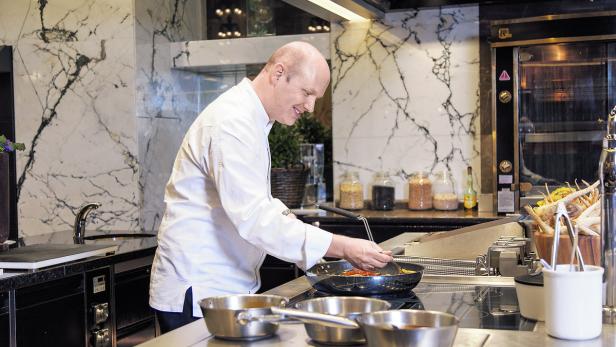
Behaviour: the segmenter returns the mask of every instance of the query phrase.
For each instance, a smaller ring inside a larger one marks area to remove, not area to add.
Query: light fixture
[[[307,27],[308,31],[313,32],[329,32],[329,23],[326,21],[322,19],[316,17],[312,17],[308,26]]]
[[[358,14],[330,0],[306,0],[325,9],[326,10],[331,12],[347,20],[352,21],[365,21],[369,19]]]
[[[219,36],[217,37],[224,38],[240,37],[242,36],[239,25],[238,24],[233,22],[232,17],[233,16],[229,15],[226,22],[221,24],[217,35]]]

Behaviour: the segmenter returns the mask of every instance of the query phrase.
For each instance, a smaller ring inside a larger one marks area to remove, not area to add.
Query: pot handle
[[[360,220],[361,220],[361,215],[342,209],[319,204],[315,204],[315,208],[323,210],[333,213],[341,215],[351,219]]]
[[[327,326],[336,327],[359,328],[358,322],[347,318],[331,315],[286,308],[272,307],[272,313],[285,317],[293,318],[308,323],[312,323]]]
[[[276,314],[268,315],[253,315],[245,311],[241,311],[236,316],[236,322],[241,325],[246,325],[253,322],[265,323],[280,324],[284,323],[287,324],[299,324],[304,322],[297,320]]]

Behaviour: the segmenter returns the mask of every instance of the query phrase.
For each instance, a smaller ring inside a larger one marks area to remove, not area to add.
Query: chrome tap
[[[86,221],[88,215],[91,211],[100,207],[102,205],[99,203],[87,203],[81,207],[76,215],[75,219],[74,228],[74,244],[84,244],[85,229]]]

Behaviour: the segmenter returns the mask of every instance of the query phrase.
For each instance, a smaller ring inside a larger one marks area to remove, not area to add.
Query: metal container
[[[368,347],[393,346],[438,347],[452,347],[457,332],[459,321],[455,316],[447,313],[433,311],[411,310],[392,310],[362,314],[356,319],[362,328],[367,340]]]
[[[275,334],[278,328],[278,324],[270,321],[251,321],[241,325],[237,317],[243,314],[248,314],[252,316],[272,316],[271,307],[283,307],[289,302],[286,298],[274,295],[244,294],[238,295],[229,295],[206,298],[200,301],[199,304],[204,316],[206,325],[210,333],[219,338],[234,340],[255,340],[269,337]]]
[[[299,302],[294,306],[299,310],[324,314],[345,317],[353,320],[363,313],[387,310],[392,306],[387,301],[376,299],[360,297],[326,297],[322,298],[317,298]],[[357,328],[328,326],[317,323],[305,322],[305,328],[308,335],[314,342],[333,345],[345,345],[362,344],[366,341],[361,329]]]

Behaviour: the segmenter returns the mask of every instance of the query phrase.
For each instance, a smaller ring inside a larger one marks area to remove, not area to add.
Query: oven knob
[[[507,160],[504,160],[499,163],[499,169],[504,173],[508,173],[512,171],[513,166],[511,162]]]
[[[109,314],[109,310],[108,303],[100,303],[102,304],[97,304],[93,306],[94,324],[99,324],[104,322],[108,320]]]
[[[94,332],[94,341],[93,346],[96,347],[107,347],[111,346],[111,340],[110,336],[109,329],[102,329]]]
[[[509,103],[512,99],[512,95],[510,91],[504,90],[505,91],[501,91],[498,96],[500,102],[504,104]]]

